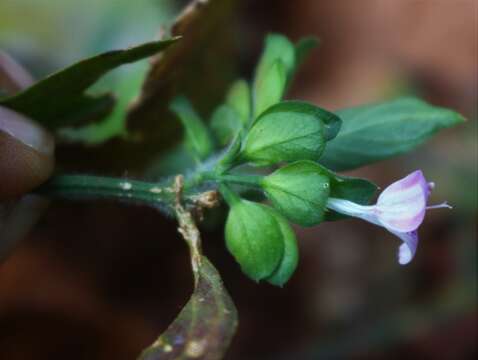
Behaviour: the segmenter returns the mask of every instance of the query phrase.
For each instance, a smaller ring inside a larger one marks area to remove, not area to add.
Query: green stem
[[[261,187],[261,183],[264,176],[252,175],[247,175],[225,174],[217,174],[212,172],[202,173],[203,179],[216,181],[217,182],[223,182],[230,183],[255,187]]]
[[[118,178],[81,175],[60,175],[54,177],[44,184],[35,190],[36,193],[49,196],[69,199],[73,198],[80,199],[108,199],[126,201],[136,203],[142,203],[150,206],[157,207],[160,205],[165,205],[170,208],[174,205],[174,190],[171,183],[166,185],[141,181]],[[261,186],[262,176],[255,176],[228,174],[219,174],[212,172],[204,172],[197,175],[185,182],[184,187],[185,190],[196,187],[206,180],[213,181],[217,183],[230,183],[248,186],[257,188]]]
[[[75,198],[82,199],[86,198],[91,199],[110,199],[143,203],[150,206],[166,205],[171,206],[174,201],[174,195],[171,188],[166,186],[161,186],[155,183],[117,178],[92,176],[78,175],[62,175],[54,177],[44,184],[35,190],[36,193],[50,196],[70,199]]]

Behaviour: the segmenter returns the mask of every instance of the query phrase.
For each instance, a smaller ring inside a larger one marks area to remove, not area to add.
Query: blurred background
[[[204,230],[205,253],[217,267],[240,313],[240,328],[225,359],[237,360],[298,359],[474,359],[477,354],[477,213],[478,2],[474,0],[363,0],[359,2],[316,0],[239,1],[221,16],[214,33],[203,41],[218,44],[220,57],[211,57],[209,69],[196,76],[207,80],[225,72],[210,93],[201,81],[202,98],[191,96],[206,117],[214,102],[219,101],[227,83],[237,75],[250,78],[267,32],[280,32],[295,40],[308,35],[320,37],[321,45],[303,66],[288,97],[307,100],[331,110],[408,94],[418,95],[431,103],[456,109],[469,120],[455,129],[443,131],[426,145],[409,154],[356,170],[350,174],[369,178],[383,187],[418,168],[437,184],[431,202],[448,201],[455,209],[429,212],[420,233],[421,240],[415,260],[405,268],[395,262],[398,240],[382,229],[354,220],[324,224],[312,229],[297,229],[302,259],[296,274],[283,289],[248,281],[224,247],[222,228]],[[37,226],[0,267],[0,360],[107,359],[133,359],[173,320],[191,293],[192,283],[188,252],[173,223],[150,209],[107,203],[74,203],[58,201],[52,204]],[[18,59],[38,79],[70,63],[102,51],[123,47],[157,38],[161,28],[170,25],[186,2],[169,0],[1,0],[0,5],[0,48]],[[124,153],[106,152],[99,148],[58,147],[59,166],[69,171],[136,176]],[[123,75],[146,67],[146,62],[117,70],[97,85],[115,88]]]

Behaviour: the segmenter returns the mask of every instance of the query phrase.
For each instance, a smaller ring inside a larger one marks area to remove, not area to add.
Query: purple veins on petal
[[[428,198],[435,186],[434,182],[427,182],[421,170],[418,170],[405,177],[389,185],[380,195],[375,205],[369,206],[364,206],[342,199],[329,198],[327,205],[328,208],[346,215],[353,216],[383,227],[401,239],[403,243],[399,248],[398,255],[398,260],[400,264],[404,265],[409,263],[415,255],[418,243],[418,235],[417,231],[424,219],[426,210],[441,208],[453,208],[445,202],[437,205],[427,206]]]
[[[417,170],[404,178],[393,183],[386,188],[379,196],[376,206],[377,215],[382,225],[391,231],[402,232],[409,232],[417,229],[423,221],[426,210],[426,204],[430,191],[429,186],[420,170]]]

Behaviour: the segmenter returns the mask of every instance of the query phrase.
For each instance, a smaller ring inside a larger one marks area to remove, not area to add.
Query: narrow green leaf
[[[0,105],[7,107],[31,117],[46,127],[52,130],[62,127],[74,125],[99,113],[103,115],[111,109],[111,100],[107,95],[95,96],[84,95],[84,91],[92,85],[102,76],[111,70],[124,64],[131,63],[155,54],[169,46],[178,39],[174,38],[169,40],[152,42],[125,50],[107,52],[79,62],[51,75],[12,97],[0,99]]]
[[[272,65],[279,59],[284,65],[287,75],[294,69],[296,61],[295,47],[285,36],[278,34],[268,34],[265,40],[265,47],[256,69],[254,84],[254,88],[257,89],[257,83],[261,81],[261,79]]]
[[[430,105],[423,101],[413,98],[403,98],[384,103],[368,105],[342,110],[336,113],[343,119],[342,128],[338,136],[328,144],[323,156],[319,162],[334,170],[348,170],[395,156],[409,151],[423,143],[435,133],[442,129],[451,127],[465,121],[461,115],[451,110]]]
[[[249,123],[251,116],[251,93],[249,85],[245,80],[240,79],[233,83],[233,84],[229,90],[226,99],[226,103],[235,110],[238,114],[242,124],[245,126]]]
[[[224,146],[230,143],[233,138],[238,135],[242,128],[243,124],[240,116],[238,112],[232,107],[228,105],[224,104],[218,107],[214,112],[211,119],[210,126],[213,133],[219,144],[219,145]]]
[[[273,213],[280,227],[284,244],[284,253],[279,265],[272,275],[266,279],[271,284],[282,287],[291,277],[297,268],[299,259],[299,252],[297,244],[297,240],[294,232],[286,220],[278,213],[274,210],[270,209]]]
[[[246,138],[242,155],[244,160],[252,162],[257,165],[270,165],[282,162],[288,162],[298,160],[317,160],[321,155],[324,149],[326,140],[334,135],[340,127],[340,118],[325,110],[304,102],[286,101],[272,106],[267,110],[255,121]]]
[[[281,228],[267,206],[246,200],[240,199],[232,204],[228,216],[225,229],[226,244],[228,249],[240,265],[243,272],[252,279],[256,281],[269,277],[277,268],[283,256],[284,250],[284,245]]]
[[[270,98],[272,97],[261,93],[263,91],[270,91],[274,90],[269,86],[264,86],[265,79],[270,78],[266,81],[270,84],[274,83],[278,86],[281,82],[272,75],[282,70],[271,71],[271,67],[279,65],[273,65],[278,61],[282,63],[283,70],[285,77],[285,82],[279,89],[275,89],[276,93],[284,94],[286,86],[289,80],[296,63],[294,46],[285,36],[276,34],[269,34],[265,40],[265,48],[257,66],[255,76],[253,87],[254,97],[254,113],[256,117],[264,110],[264,103],[258,103],[258,99],[265,98]],[[280,75],[274,75],[277,77]]]
[[[206,257],[202,256],[197,273],[197,279],[194,292],[189,301],[172,324],[168,328],[151,346],[143,351],[138,360],[167,360],[192,359],[219,360],[223,358],[237,327],[237,311],[219,276],[218,272]]]
[[[313,37],[307,37],[302,39],[295,45],[296,59],[296,69],[303,63],[312,50],[316,48],[319,44],[319,40],[317,38]]]
[[[185,130],[186,142],[190,147],[192,152],[201,159],[203,159],[210,155],[214,147],[212,139],[206,126],[187,99],[181,96],[182,97],[176,97],[171,103],[170,108],[180,119]]]
[[[311,226],[319,224],[323,219],[325,209],[330,190],[330,180],[327,172],[315,162],[303,160],[287,165],[264,177],[261,184],[267,196],[277,210],[289,220],[303,226]]]
[[[257,83],[255,97],[255,117],[259,116],[264,111],[281,100],[284,93],[287,82],[287,75],[284,63],[280,60],[276,60],[268,69]]]

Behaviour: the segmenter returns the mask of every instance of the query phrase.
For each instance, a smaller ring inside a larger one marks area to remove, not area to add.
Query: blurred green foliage
[[[0,47],[15,56],[39,79],[46,75],[81,59],[101,52],[123,48],[157,39],[161,28],[170,24],[177,10],[172,0],[143,0],[136,2],[126,0],[104,1],[87,0],[79,2],[68,0],[4,0],[0,4]],[[97,94],[115,91],[116,105],[112,113],[103,122],[78,129],[63,129],[60,133],[61,137],[68,141],[81,141],[91,144],[101,143],[113,135],[127,136],[125,125],[125,112],[130,103],[138,94],[147,70],[147,59],[112,72],[101,79],[90,90]]]
[[[141,0],[137,2],[126,0],[105,1],[87,0],[82,1],[62,0],[1,0],[0,8],[0,47],[24,59],[41,59],[45,62],[29,64],[36,75],[40,77],[56,68],[61,67],[90,55],[116,48],[120,48],[139,43],[153,40],[157,35],[160,27],[170,22],[177,11],[174,6],[175,1],[167,0]]]

